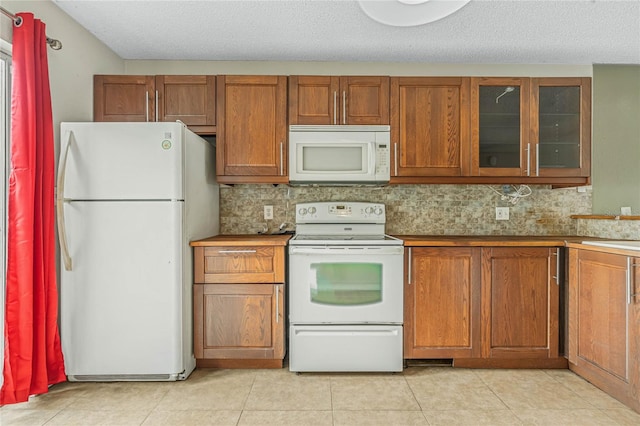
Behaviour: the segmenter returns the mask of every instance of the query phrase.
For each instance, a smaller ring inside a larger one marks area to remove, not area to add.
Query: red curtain
[[[58,300],[55,261],[54,206],[54,139],[48,69],[45,25],[30,13],[21,13],[22,23],[14,26],[12,53],[13,72],[11,110],[11,168],[9,180],[7,236],[8,247],[5,323],[4,381],[0,394],[0,405],[27,401],[30,395],[46,393],[49,385],[66,380],[58,327]]]

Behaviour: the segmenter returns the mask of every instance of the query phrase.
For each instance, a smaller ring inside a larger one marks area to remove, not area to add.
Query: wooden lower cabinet
[[[409,272],[405,285],[404,358],[459,358],[480,357],[480,251],[473,248],[438,248],[417,247],[406,249]]]
[[[524,247],[526,248],[482,248],[483,260],[483,291],[482,298],[483,358],[522,358],[526,359],[545,358],[557,358],[559,343],[559,283],[553,278],[556,268],[551,269],[551,263],[558,257],[551,254],[557,249]]]
[[[284,355],[285,328],[283,311],[285,306],[283,284],[194,284],[194,353],[199,365],[204,366],[264,366],[281,367]],[[237,360],[256,360],[252,361],[237,362]]]
[[[640,413],[640,300],[638,284],[640,280],[640,258],[597,251],[571,248],[569,258],[569,365],[570,369]]]
[[[405,298],[404,351],[406,359],[453,359],[454,366],[469,367],[501,367],[514,368],[523,367],[566,368],[567,362],[559,352],[559,310],[560,278],[557,266],[559,249],[546,247],[413,247],[407,250],[407,277],[405,281]]]
[[[194,275],[193,298],[194,326],[194,352],[197,367],[238,368],[282,368],[285,355],[286,312],[285,283],[286,259],[285,251],[290,235],[261,236],[241,235],[220,235],[192,242],[194,253]]]

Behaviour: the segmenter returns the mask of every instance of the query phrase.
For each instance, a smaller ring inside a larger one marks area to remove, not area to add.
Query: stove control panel
[[[385,214],[385,205],[378,203],[356,202],[319,202],[317,203],[301,203],[296,205],[296,223],[369,223],[384,224],[386,219]]]

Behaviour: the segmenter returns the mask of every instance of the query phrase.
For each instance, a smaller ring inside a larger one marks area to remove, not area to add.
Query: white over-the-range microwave
[[[289,182],[293,185],[383,185],[388,183],[390,178],[390,126],[382,125],[291,125],[289,131]]]

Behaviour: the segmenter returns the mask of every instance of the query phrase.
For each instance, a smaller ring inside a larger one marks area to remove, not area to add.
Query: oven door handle
[[[403,246],[384,246],[380,247],[370,246],[341,246],[305,247],[300,247],[290,246],[289,253],[291,255],[355,255],[402,255],[404,250]]]

